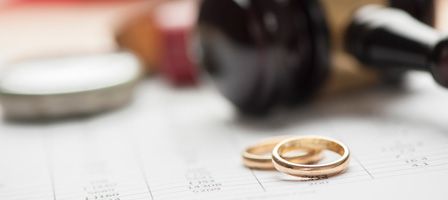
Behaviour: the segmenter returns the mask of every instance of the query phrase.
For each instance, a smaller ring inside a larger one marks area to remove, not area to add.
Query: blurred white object
[[[180,0],[176,1],[169,1],[165,2],[159,6],[155,13],[157,23],[161,28],[166,29],[190,28],[194,26],[196,22],[198,13],[198,1],[194,0]]]
[[[133,54],[126,52],[119,53],[97,54],[92,55],[65,57],[31,61],[18,63],[10,66],[1,73],[0,78],[0,100],[7,118],[18,119],[32,119],[53,118],[69,116],[91,114],[118,107],[125,104],[130,100],[133,87],[141,72],[140,62]]]

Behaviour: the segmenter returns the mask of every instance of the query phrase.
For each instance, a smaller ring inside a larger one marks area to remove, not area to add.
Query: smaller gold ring
[[[267,154],[271,154],[275,146],[280,142],[286,139],[290,138],[295,136],[280,136],[276,137],[272,137],[257,142],[253,145],[247,148],[243,153],[243,162],[246,167],[254,169],[271,170],[275,169],[273,164],[271,155],[264,155]],[[282,157],[291,162],[304,164],[315,163],[319,161],[324,157],[322,151],[316,151],[312,149],[308,149],[302,148],[304,149],[299,149],[306,151],[302,154],[289,157]]]
[[[272,153],[272,160],[275,167],[278,171],[294,176],[308,178],[322,178],[340,174],[347,170],[350,158],[350,153],[348,148],[342,142],[328,137],[318,136],[301,136],[289,138],[277,144]],[[309,149],[313,149],[317,151],[330,150],[339,154],[341,157],[335,161],[324,164],[315,164],[307,165],[294,163],[287,160],[280,155],[303,148]]]

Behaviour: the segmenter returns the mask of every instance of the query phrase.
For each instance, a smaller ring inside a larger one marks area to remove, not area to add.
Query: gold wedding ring
[[[243,154],[243,162],[245,166],[249,168],[256,169],[270,170],[275,169],[273,164],[271,155],[272,151],[277,144],[282,141],[289,138],[293,137],[295,136],[279,136],[277,137],[273,137],[262,140],[251,146],[247,148]],[[290,161],[288,162],[304,164],[315,163],[319,161],[324,157],[322,151],[311,149],[306,149],[304,148],[302,149],[299,148],[295,150],[305,150],[302,154],[287,157],[285,156],[281,158]]]
[[[277,144],[273,150],[272,155],[272,160],[275,167],[278,171],[294,176],[306,178],[322,178],[340,174],[347,170],[350,154],[349,149],[341,142],[331,138],[320,136],[300,136],[286,139]],[[307,165],[291,162],[281,156],[292,151],[301,150],[304,149],[312,149],[316,151],[330,150],[342,156],[338,160],[325,164],[313,164]]]

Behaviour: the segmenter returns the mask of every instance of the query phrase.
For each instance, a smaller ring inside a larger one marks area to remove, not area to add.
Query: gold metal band
[[[278,171],[294,176],[309,178],[319,178],[333,176],[342,173],[347,170],[350,158],[350,153],[348,148],[342,142],[328,137],[318,136],[300,136],[286,139],[276,145],[272,153],[272,160],[275,167]],[[307,165],[291,162],[281,156],[292,151],[305,149],[312,149],[316,151],[330,150],[342,156],[336,161],[324,164],[315,164]]]
[[[269,138],[259,141],[255,144],[247,148],[243,154],[243,162],[246,167],[256,169],[271,170],[275,169],[272,160],[272,156],[270,155],[275,146],[280,142],[286,139],[290,138],[295,136],[280,136],[274,137]],[[289,157],[282,157],[290,162],[297,163],[306,164],[315,163],[319,161],[323,158],[323,154],[321,151],[317,151],[312,149],[300,149],[305,150],[303,154],[293,156]]]

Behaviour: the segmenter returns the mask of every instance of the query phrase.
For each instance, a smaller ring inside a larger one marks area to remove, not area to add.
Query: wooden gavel
[[[444,42],[439,33],[429,26],[434,23],[434,2],[421,0],[366,0],[362,1],[352,0],[302,0],[298,1],[250,0],[235,1],[231,0],[203,0],[201,7],[198,24],[201,58],[203,64],[222,93],[244,113],[255,114],[263,114],[280,105],[295,105],[316,96],[357,89],[380,82],[386,78],[399,79],[401,73],[395,73],[394,69],[409,68],[426,69],[432,71],[439,83],[445,83],[443,67],[446,54],[443,47]],[[365,67],[365,65],[377,67]]]

